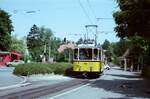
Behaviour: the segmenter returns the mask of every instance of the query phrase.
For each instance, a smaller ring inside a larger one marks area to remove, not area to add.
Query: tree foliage
[[[119,57],[120,55],[121,57],[130,46],[130,44],[128,40],[124,39],[120,39],[120,41],[116,43],[116,45],[113,50],[115,51],[113,51],[115,55]]]
[[[107,40],[106,39],[102,45],[102,48],[106,50],[108,50],[110,45],[110,42]]]
[[[123,38],[127,37],[131,42],[131,48],[132,56],[136,57],[140,57],[140,56],[144,57],[144,61],[147,61],[146,64],[150,64],[150,60],[149,62],[150,56],[150,0],[116,0],[120,9],[113,14],[113,16],[117,25],[115,28],[116,33],[117,31],[117,36]]]
[[[40,58],[40,54],[42,54],[41,49],[42,43],[40,37],[40,32],[38,27],[34,24],[31,28],[29,34],[27,36],[27,45],[29,52],[32,57],[32,58],[34,61],[38,60],[39,62]]]
[[[123,56],[123,55],[126,51],[129,47],[130,49],[130,45],[131,45],[129,40],[127,39],[120,39],[120,41],[113,43],[110,44],[109,48],[111,53],[112,59],[113,62],[117,64],[119,64],[119,57]]]
[[[82,38],[80,38],[76,43],[77,45],[82,44],[84,43],[84,39]]]
[[[11,43],[10,50],[13,51],[14,50],[19,52],[23,54],[25,53],[25,46],[24,41],[19,39],[15,36],[13,35],[11,38]]]
[[[136,68],[137,64],[142,64],[144,63],[149,64],[149,58],[150,52],[148,43],[143,38],[139,36],[135,36],[131,37],[127,39],[120,39],[120,41],[115,43],[111,43],[110,47],[113,59],[114,62],[118,64],[119,62],[119,57],[123,56],[128,49],[129,51],[129,52],[126,57],[130,58],[132,61],[134,66],[135,66]]]
[[[11,33],[13,30],[12,21],[10,19],[10,15],[6,12],[5,11],[0,9],[0,50],[10,50],[9,47],[10,49],[11,37]]]
[[[148,40],[150,40],[150,32],[149,34],[150,30],[150,0],[116,0],[120,9],[120,10],[115,12],[113,15],[114,18],[117,25],[115,29],[115,32],[116,30],[118,36],[122,38],[124,37],[128,37],[136,35],[146,38]]]
[[[41,61],[41,57],[39,56],[45,55],[47,60],[48,60],[50,54],[50,57],[54,57],[55,58],[57,54],[58,54],[57,49],[59,46],[61,42],[62,41],[58,38],[54,37],[52,30],[44,27],[38,27],[35,25],[34,24],[31,28],[29,33],[27,37],[27,45],[30,55],[31,55],[33,60],[36,61]]]

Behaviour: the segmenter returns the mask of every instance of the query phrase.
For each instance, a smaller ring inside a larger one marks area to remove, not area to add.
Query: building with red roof
[[[10,52],[4,51],[0,51],[0,66],[3,66],[8,62],[15,60],[20,60],[21,56],[21,54],[19,52],[15,51]]]

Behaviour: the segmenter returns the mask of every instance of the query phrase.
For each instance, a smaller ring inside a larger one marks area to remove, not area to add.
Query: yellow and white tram
[[[76,74],[83,74],[85,76],[98,76],[103,72],[104,58],[103,52],[102,48],[94,46],[88,45],[89,44],[84,44],[82,45],[81,45],[77,47],[74,48],[73,53],[73,72]]]

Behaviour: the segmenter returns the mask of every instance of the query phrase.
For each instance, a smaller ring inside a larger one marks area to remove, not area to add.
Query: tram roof
[[[101,47],[93,45],[94,44],[81,44],[75,47],[76,48],[100,48],[101,50]]]

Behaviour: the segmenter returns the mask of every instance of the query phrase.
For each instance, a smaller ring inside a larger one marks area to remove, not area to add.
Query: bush
[[[16,75],[20,75],[25,76],[35,74],[46,74],[50,73],[61,74],[65,74],[66,69],[70,67],[71,65],[67,63],[52,63],[54,64],[46,63],[32,63],[28,64],[23,64],[16,66],[14,72],[12,72]]]
[[[53,64],[49,65],[49,68],[51,68],[55,74],[65,74],[66,69],[70,67],[70,64],[66,63],[55,63],[57,64]]]

